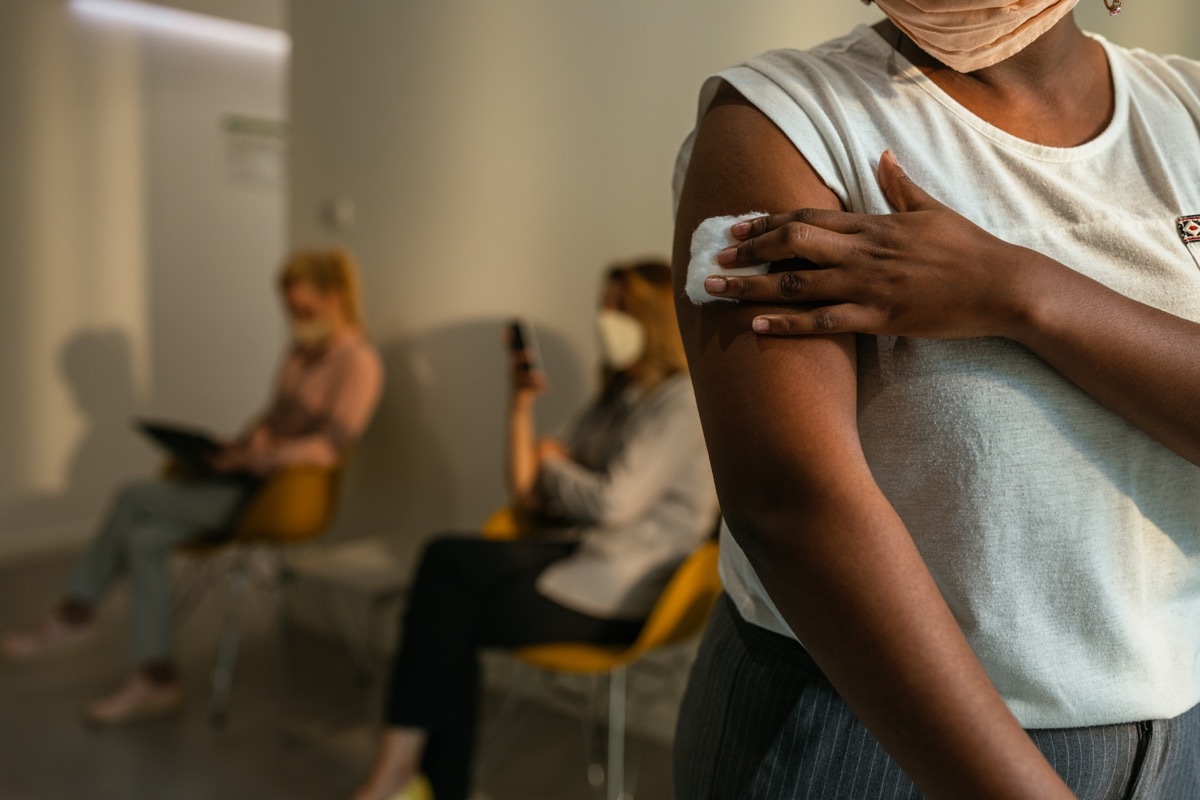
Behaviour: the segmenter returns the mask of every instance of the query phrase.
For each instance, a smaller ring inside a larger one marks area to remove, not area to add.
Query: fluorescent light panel
[[[129,24],[148,29],[209,40],[284,55],[290,51],[291,42],[287,33],[267,27],[229,20],[203,14],[132,0],[71,0],[71,7],[81,14]]]

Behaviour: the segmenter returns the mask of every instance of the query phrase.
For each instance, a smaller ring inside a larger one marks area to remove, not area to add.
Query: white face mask
[[[876,5],[908,36],[923,50],[957,72],[965,73],[996,64],[1020,52],[1056,24],[1074,8],[1079,0],[875,0]]]
[[[614,371],[623,371],[633,366],[644,354],[646,343],[645,329],[637,319],[628,313],[611,309],[601,309],[598,314],[596,324],[602,360],[605,366]]]
[[[290,335],[293,345],[305,349],[313,349],[321,347],[329,340],[331,333],[331,326],[325,321],[316,319],[301,321],[291,321],[290,326]]]

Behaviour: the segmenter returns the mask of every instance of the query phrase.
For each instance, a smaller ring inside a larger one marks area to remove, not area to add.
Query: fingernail
[[[737,247],[728,247],[718,253],[717,258],[718,265],[726,266],[732,264],[737,260]]]
[[[706,291],[711,294],[718,294],[722,293],[726,290],[728,283],[726,278],[718,276],[710,276],[705,279],[704,286]]]
[[[745,236],[751,232],[751,223],[747,221],[743,221],[734,224],[731,229],[731,234],[735,237],[740,238]]]
[[[770,323],[768,319],[759,316],[752,321],[752,328],[755,333],[767,333],[770,329]]]
[[[898,161],[893,151],[889,148],[884,152],[883,156],[891,162],[894,166],[899,166]]]

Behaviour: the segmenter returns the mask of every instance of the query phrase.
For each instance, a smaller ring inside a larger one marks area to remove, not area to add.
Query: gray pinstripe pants
[[[714,610],[689,682],[677,728],[674,761],[677,800],[915,800],[923,795],[864,727],[797,643],[744,622],[726,596]],[[1072,729],[1029,730],[1029,734],[1080,800],[1200,800],[1200,710],[1199,706],[1172,720]]]

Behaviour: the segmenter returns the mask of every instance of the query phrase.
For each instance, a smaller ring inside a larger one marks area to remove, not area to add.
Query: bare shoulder
[[[690,259],[691,236],[700,222],[711,217],[757,212],[778,213],[804,208],[841,209],[837,196],[826,186],[791,140],[762,112],[729,85],[722,86],[699,124],[679,199],[673,253],[678,316],[718,486],[742,488],[752,496],[764,484],[803,482],[813,461],[808,458],[815,447],[849,454],[857,442],[854,338],[847,335],[784,339],[756,337],[750,326],[753,316],[771,310],[769,306],[722,302],[694,305],[682,292]]]
[[[679,221],[691,229],[706,217],[742,213],[750,210],[781,211],[802,207],[841,208],[838,198],[823,182],[794,144],[767,116],[727,83],[723,83],[699,124],[691,157],[680,198]]]
[[[691,156],[679,197],[673,249],[677,285],[681,287],[689,258],[691,235],[702,221],[711,217],[742,214],[752,211],[775,213],[804,208],[842,209],[839,201],[792,142],[770,119],[729,84],[723,83],[700,122],[695,135]],[[681,308],[681,322],[692,316]]]
[[[382,374],[383,368],[382,359],[378,351],[371,341],[363,337],[355,342],[347,353],[347,362],[350,369],[357,373],[374,376]]]

